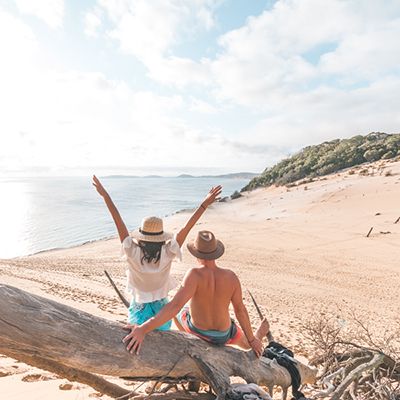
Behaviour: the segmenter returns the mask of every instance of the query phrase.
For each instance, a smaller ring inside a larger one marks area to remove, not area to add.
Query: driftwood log
[[[289,387],[291,382],[289,373],[275,362],[264,358],[257,359],[252,351],[246,352],[228,347],[219,347],[213,346],[191,335],[179,332],[152,332],[146,338],[139,356],[129,354],[121,340],[127,334],[118,323],[101,318],[51,300],[32,294],[11,286],[0,284],[0,353],[37,367],[51,371],[70,380],[82,382],[113,397],[117,397],[127,394],[127,390],[112,384],[96,374],[117,377],[128,377],[134,380],[146,380],[150,379],[164,381],[176,379],[200,380],[209,383],[219,398],[229,398],[230,386],[229,376],[238,376],[246,381],[271,388],[275,385],[285,388]],[[298,366],[303,383],[314,383],[316,376],[316,370],[298,362]]]

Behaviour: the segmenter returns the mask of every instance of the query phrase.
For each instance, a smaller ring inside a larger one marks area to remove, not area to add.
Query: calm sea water
[[[30,254],[49,249],[68,247],[99,239],[116,235],[115,226],[102,199],[91,184],[91,177],[64,177],[60,178],[0,178],[0,258],[10,258]],[[142,217],[149,215],[165,216],[180,210],[194,207],[200,202],[211,187],[219,184],[223,184],[223,196],[227,196],[243,187],[249,181],[241,179],[197,178],[157,178],[120,177],[116,178],[102,178],[102,182],[114,200],[129,230],[139,227]]]

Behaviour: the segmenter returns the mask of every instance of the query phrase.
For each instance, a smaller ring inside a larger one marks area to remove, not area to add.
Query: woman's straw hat
[[[143,218],[140,228],[136,230],[132,233],[132,237],[140,241],[155,242],[163,242],[169,240],[174,236],[170,233],[164,232],[163,227],[163,219],[156,217],[152,216]]]
[[[224,246],[222,242],[216,239],[213,233],[209,231],[199,231],[195,240],[187,244],[187,247],[191,254],[197,258],[207,260],[212,260],[217,259],[223,255],[224,251]]]

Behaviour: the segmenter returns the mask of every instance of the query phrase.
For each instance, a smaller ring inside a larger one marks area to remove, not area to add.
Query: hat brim
[[[154,242],[164,242],[173,238],[173,234],[168,232],[163,232],[162,234],[156,235],[148,235],[144,234],[138,230],[136,230],[132,232],[131,236],[134,238],[139,241]]]
[[[217,244],[216,248],[213,252],[209,253],[200,252],[195,246],[193,241],[187,244],[187,248],[192,255],[199,259],[210,260],[214,260],[220,258],[224,253],[225,249],[223,244],[221,241],[217,240]]]

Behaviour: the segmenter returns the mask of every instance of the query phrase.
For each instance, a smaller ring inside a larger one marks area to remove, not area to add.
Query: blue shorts
[[[147,303],[136,303],[133,299],[128,310],[128,323],[133,324],[141,325],[142,324],[159,313],[164,306],[168,303],[167,297],[162,299]],[[158,330],[166,331],[171,329],[172,319],[161,326],[156,329]]]

